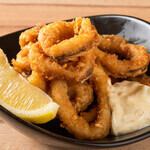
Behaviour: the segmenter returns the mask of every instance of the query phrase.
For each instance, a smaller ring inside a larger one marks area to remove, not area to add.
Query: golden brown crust
[[[101,39],[99,46],[99,50],[96,50],[96,54],[99,58],[102,64],[105,68],[110,74],[112,76],[117,78],[121,78],[134,77],[144,73],[148,70],[147,69],[149,62],[149,58],[145,48],[143,46],[126,43],[126,41],[120,37],[112,35],[110,36],[103,36]],[[122,56],[126,58],[122,60],[118,59],[118,57],[116,54],[122,55]]]
[[[71,22],[66,22],[62,21],[49,24],[43,27],[42,28],[39,33],[38,39],[41,46],[45,54],[52,58],[58,59],[73,55],[82,51],[89,49],[97,43],[98,43],[99,38],[97,32],[93,27],[89,19],[87,18],[82,18],[84,19],[76,19],[75,21]],[[80,28],[79,26],[77,30],[77,24],[78,26],[80,24]],[[78,24],[79,20],[81,20],[81,23],[79,23]],[[74,25],[75,27],[75,32],[74,29]],[[77,32],[78,30],[78,34]]]
[[[72,71],[65,68],[67,66],[63,66],[59,64],[58,63],[47,56],[44,55],[41,48],[40,47],[39,43],[35,43],[37,44],[32,45],[31,49],[33,49],[30,52],[29,57],[32,70],[34,70],[37,72],[39,72],[48,79],[55,78],[60,79],[58,78],[69,80],[83,81],[83,80],[88,78],[92,73],[93,69],[93,65],[94,59],[91,61],[89,61],[90,56],[91,57],[94,58],[92,54],[92,50],[90,50],[86,52],[84,62],[78,66],[77,67],[79,68],[74,68],[74,70]],[[75,69],[76,71],[76,72],[74,71]]]
[[[77,112],[85,111],[88,107],[93,101],[94,100],[93,89],[90,84],[86,83],[87,82],[83,83],[75,83],[77,82],[73,83],[72,82],[68,84],[68,92],[70,99],[72,102]]]
[[[39,33],[39,29],[40,31],[41,26],[36,26],[34,27],[29,29],[24,31],[25,32],[22,32],[19,38],[19,44],[21,48],[22,50],[22,48],[30,43],[34,43],[38,40],[37,39]]]
[[[111,118],[110,109],[108,102],[108,85],[107,87],[108,82],[108,78],[102,68],[95,66],[92,79],[95,86],[94,87],[95,90],[97,95],[97,103],[98,101],[97,110],[97,116],[95,121],[89,124],[83,117],[79,116],[78,115],[75,109],[71,103],[67,93],[68,93],[68,87],[65,81],[61,80],[53,80],[51,84],[51,88],[49,92],[50,95],[54,100],[56,102],[60,105],[60,108],[58,112],[59,117],[63,124],[68,130],[71,133],[76,137],[80,139],[91,139],[89,140],[97,139],[101,139],[108,135],[110,127]],[[61,92],[58,91],[62,90],[61,91]]]
[[[29,59],[28,57],[31,44],[25,46],[21,49],[23,50],[20,50],[16,56],[16,59],[12,59],[12,64],[14,68],[17,72],[22,73],[23,72],[28,74],[31,70]]]

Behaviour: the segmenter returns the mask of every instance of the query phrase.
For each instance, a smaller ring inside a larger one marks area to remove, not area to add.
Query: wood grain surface
[[[0,36],[15,31],[31,26],[38,23],[42,23],[54,21],[61,19],[66,19],[71,18],[77,16],[84,16],[100,14],[121,14],[134,16],[150,21],[150,0],[92,0],[58,0],[60,1],[54,0],[0,0]],[[34,141],[23,135],[15,130],[0,119],[0,150],[54,150],[54,148],[42,145],[36,141]],[[145,140],[128,146],[111,149],[112,150],[150,150],[150,139]],[[104,149],[107,150],[109,149]]]

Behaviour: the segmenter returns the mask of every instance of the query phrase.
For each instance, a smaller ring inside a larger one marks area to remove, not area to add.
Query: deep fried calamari
[[[118,77],[121,78],[134,77],[142,74],[146,72],[147,71],[147,67],[149,63],[149,60],[148,55],[145,48],[143,46],[126,43],[123,39],[117,36],[111,35],[113,36],[106,36],[102,37],[101,41],[99,45],[99,50],[96,50],[96,54],[99,58],[102,64],[108,72],[109,72],[111,76],[118,78]],[[123,57],[126,59],[120,60],[116,54],[120,55]]]
[[[22,73],[23,72],[28,74],[31,70],[30,65],[29,58],[28,57],[31,44],[25,46],[21,49],[23,50],[20,50],[18,54],[16,55],[16,59],[12,59],[12,63],[14,68],[17,72]]]
[[[19,44],[21,48],[22,48],[30,43],[35,43],[37,40],[37,36],[38,38],[39,31],[41,27],[42,26],[36,26],[34,27],[29,29],[24,31],[25,32],[22,32],[19,38]]]
[[[73,24],[77,24],[75,23],[78,22],[78,19],[73,22],[66,22],[60,21],[62,22],[57,22],[50,24],[47,25],[43,27],[42,28],[39,33],[38,39],[42,47],[45,54],[52,58],[61,59],[67,56],[70,56],[85,50],[89,49],[97,43],[98,43],[99,39],[97,32],[93,26],[88,18],[83,18],[81,21],[81,25],[78,30],[79,30],[78,33],[74,34],[74,32],[78,32],[75,25],[75,31],[74,31]]]
[[[34,71],[33,70],[31,74],[27,79],[28,81],[35,86],[36,86],[44,91],[46,91],[46,80],[38,73]]]
[[[29,57],[32,70],[34,70],[37,72],[39,72],[48,79],[56,78],[58,79],[60,78],[70,80],[83,81],[89,77],[91,76],[93,70],[94,60],[90,59],[92,61],[89,61],[89,58],[94,58],[92,54],[92,49],[88,51],[84,58],[86,59],[82,60],[86,62],[84,63],[85,62],[79,63],[79,64],[76,69],[74,68],[73,72],[72,70],[67,70],[65,65],[63,66],[59,64],[55,61],[49,57],[43,54],[43,52],[39,44],[40,43],[35,43],[37,44],[32,45],[31,49],[32,49],[29,54]],[[77,71],[75,73],[74,69],[75,70]]]
[[[90,84],[89,86],[89,84],[85,82],[86,83],[71,83],[67,86],[69,87],[68,90],[69,96],[77,112],[80,112],[86,110],[91,103],[92,103],[94,99],[93,94],[93,90],[91,86]]]
[[[63,80],[53,80],[51,84],[51,88],[49,92],[50,95],[54,100],[56,102],[60,105],[60,108],[58,112],[59,117],[66,129],[76,137],[80,139],[92,139],[90,140],[97,139],[101,139],[108,135],[110,127],[111,121],[110,108],[108,102],[108,85],[107,87],[108,82],[108,78],[102,68],[95,66],[92,78],[94,86],[97,96],[97,103],[98,101],[97,110],[97,115],[96,120],[91,123],[89,123],[82,117],[78,115],[69,98],[68,94],[68,87],[65,81]]]

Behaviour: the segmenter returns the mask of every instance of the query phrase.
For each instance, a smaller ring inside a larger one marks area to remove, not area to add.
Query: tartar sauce
[[[124,82],[117,83],[111,86],[110,89],[109,96],[110,100],[110,104],[112,111],[112,133],[115,135],[120,135],[132,132],[140,129],[150,125],[150,87],[148,86],[143,85],[137,82],[131,81],[122,81]]]

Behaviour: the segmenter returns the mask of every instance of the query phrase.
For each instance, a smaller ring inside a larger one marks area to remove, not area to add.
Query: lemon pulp
[[[0,105],[1,105],[13,113],[17,116],[25,120],[30,121],[36,123],[45,123],[51,120],[56,116],[58,109],[58,105],[54,102],[53,101],[50,96],[49,96],[44,92],[38,88],[32,85],[9,65],[6,55],[4,54],[2,50],[0,50]]]

